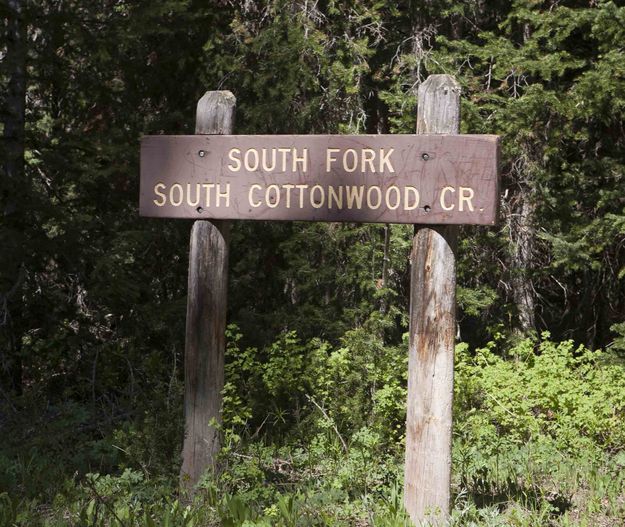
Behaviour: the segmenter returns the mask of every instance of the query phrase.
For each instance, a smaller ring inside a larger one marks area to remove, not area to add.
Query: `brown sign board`
[[[431,224],[492,224],[496,222],[499,197],[498,137],[490,135],[234,135],[146,136],[141,140],[141,173],[140,212],[141,216],[204,219],[292,220],[346,222],[369,222]]]

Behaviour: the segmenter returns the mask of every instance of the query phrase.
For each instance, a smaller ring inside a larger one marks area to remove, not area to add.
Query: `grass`
[[[256,444],[232,452],[222,461],[230,468],[220,477],[206,476],[193,500],[178,495],[175,479],[151,476],[140,470],[126,469],[116,476],[91,474],[64,480],[58,485],[53,500],[27,496],[17,491],[0,493],[0,527],[31,526],[191,527],[219,525],[230,526],[386,526],[407,526],[402,507],[401,459],[386,459],[375,474],[365,481],[357,457],[343,454],[320,461],[317,452]],[[576,526],[601,527],[625,525],[625,455],[589,457],[583,451],[575,455],[554,452],[548,444],[524,445],[515,450],[505,450],[493,458],[474,459],[469,463],[460,459],[471,446],[456,442],[454,449],[456,459],[453,484],[454,498],[451,526]],[[25,478],[19,485],[26,485],[31,467],[22,466],[15,471]],[[22,458],[15,461],[17,465],[28,461]]]

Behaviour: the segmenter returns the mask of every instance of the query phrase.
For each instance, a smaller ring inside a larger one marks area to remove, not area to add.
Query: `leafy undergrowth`
[[[365,335],[353,334],[336,350],[318,342],[302,344],[294,335],[286,335],[260,358],[257,349],[239,350],[231,334],[229,366],[238,372],[226,389],[224,445],[220,460],[220,475],[206,474],[193,499],[178,493],[174,464],[165,459],[157,463],[159,444],[145,447],[145,436],[158,434],[158,423],[167,423],[167,415],[143,421],[144,430],[134,430],[126,424],[101,442],[82,442],[83,455],[98,456],[105,471],[67,474],[73,463],[61,446],[71,447],[67,427],[77,433],[86,417],[74,407],[60,429],[48,427],[47,442],[36,434],[19,446],[9,439],[0,449],[0,527],[25,526],[162,526],[408,526],[402,507],[402,437],[395,424],[403,419],[401,398],[405,378],[376,368],[376,389],[366,416],[347,420],[349,406],[363,405],[361,396],[347,383],[337,383],[335,375],[346,377],[358,367],[354,351],[367,343]],[[569,342],[553,343],[546,334],[540,341],[526,340],[510,347],[498,340],[477,351],[460,344],[457,349],[452,526],[625,526],[625,367],[616,357],[604,352],[593,352]],[[302,395],[300,402],[255,404],[254,390]],[[403,361],[397,350],[380,348],[381,359]],[[295,365],[297,374],[289,377],[280,370]],[[252,419],[263,409],[266,413],[261,421]],[[296,417],[290,404],[300,405]],[[112,452],[123,453],[113,460]]]

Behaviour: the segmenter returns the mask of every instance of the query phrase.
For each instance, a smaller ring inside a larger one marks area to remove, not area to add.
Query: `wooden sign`
[[[495,224],[499,197],[498,156],[498,137],[487,135],[368,135],[354,136],[332,135],[268,136],[258,135],[166,136],[145,136],[141,143],[141,181],[140,212],[142,216],[207,219],[292,220],[440,224]]]

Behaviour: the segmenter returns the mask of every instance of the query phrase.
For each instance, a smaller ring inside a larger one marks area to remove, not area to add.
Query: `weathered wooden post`
[[[454,351],[456,328],[455,303],[455,257],[457,230],[455,225],[419,226],[415,230],[412,249],[407,412],[404,500],[406,509],[413,522],[418,525],[428,522],[435,525],[445,524],[450,512],[451,454]],[[418,89],[417,134],[457,134],[459,130],[460,112],[460,87],[453,77],[446,75],[431,75]],[[436,158],[428,161],[436,164]]]
[[[181,475],[181,484],[191,491],[205,470],[214,465],[215,459],[220,447],[219,431],[213,424],[221,422],[222,391],[224,384],[224,364],[229,236],[230,225],[227,220],[194,221],[190,239],[185,355],[185,434]],[[209,91],[198,101],[195,134],[232,134],[236,99],[230,91]],[[203,158],[204,151],[200,150],[191,154]]]

